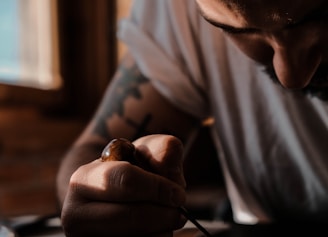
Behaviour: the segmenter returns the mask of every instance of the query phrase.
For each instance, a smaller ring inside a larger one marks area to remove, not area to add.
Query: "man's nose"
[[[313,44],[306,44],[306,42],[301,43],[280,41],[275,41],[272,45],[274,51],[273,60],[273,65],[277,76],[281,84],[285,87],[291,89],[300,89],[306,87],[310,82],[318,67],[321,62],[321,56],[319,52]]]

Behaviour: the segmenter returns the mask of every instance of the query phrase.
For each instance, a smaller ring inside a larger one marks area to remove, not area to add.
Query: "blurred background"
[[[132,1],[126,0],[0,0],[0,217],[11,217],[25,215],[47,215],[56,213],[57,209],[55,179],[60,159],[82,130],[94,112],[108,83],[113,75],[117,64],[125,49],[123,44],[116,39],[116,27],[118,20],[127,15]],[[191,150],[187,160],[185,170],[189,187],[194,188],[188,205],[197,211],[199,203],[212,208],[219,198],[225,197],[222,187],[222,178],[220,173],[215,151],[206,127],[197,140],[197,146]],[[201,163],[191,159],[199,156],[204,157]]]
[[[114,72],[118,59],[124,49],[123,45],[116,41],[115,33],[117,20],[127,14],[131,0],[121,0],[115,1],[98,0],[0,0],[0,215],[4,217],[29,214],[51,214],[56,211],[55,186],[55,177],[61,157],[81,131],[93,112]]]

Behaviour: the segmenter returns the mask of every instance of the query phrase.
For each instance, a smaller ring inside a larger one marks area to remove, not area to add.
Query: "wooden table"
[[[296,222],[285,222],[277,224],[248,225],[230,224],[228,228],[223,228],[219,226],[223,223],[217,223],[218,225],[208,229],[211,234],[213,234],[213,237],[286,237],[305,236],[311,237],[324,236],[328,236],[328,227],[327,223]],[[205,237],[198,230],[185,228],[181,230],[182,231],[173,237]]]
[[[277,224],[257,225],[243,225],[232,223],[225,223],[221,221],[199,221],[206,230],[211,233],[213,237],[282,237],[306,236],[310,237],[323,236],[328,236],[328,225],[325,223],[293,222],[285,222]],[[60,225],[60,221],[58,217],[48,219],[39,222],[35,220],[32,225],[23,227],[26,229],[19,228],[19,237],[65,237]],[[184,228],[175,232],[173,237],[205,237],[202,233],[196,229],[193,223],[187,222]]]

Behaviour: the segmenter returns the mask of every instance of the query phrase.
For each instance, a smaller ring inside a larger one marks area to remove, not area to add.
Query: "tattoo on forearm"
[[[141,136],[145,135],[149,133],[146,129],[149,124],[151,119],[151,115],[149,113],[148,116],[147,114],[143,120],[142,120],[141,124],[138,124],[128,118],[125,118],[125,121],[130,125],[136,129],[135,136],[134,134],[133,139],[135,139]]]
[[[136,65],[132,64],[129,68],[127,65],[123,64],[119,69],[114,82],[113,89],[111,89],[110,93],[107,93],[105,97],[101,108],[97,116],[97,124],[95,128],[94,132],[101,136],[105,138],[110,138],[110,132],[106,121],[107,121],[111,118],[116,114],[120,116],[123,120],[132,127],[136,129],[135,133],[134,138],[140,137],[142,135],[147,134],[146,128],[150,122],[151,118],[151,114],[147,114],[143,120],[139,124],[131,119],[126,117],[124,113],[124,103],[128,97],[133,97],[137,99],[142,99],[142,94],[140,91],[140,87],[142,84],[149,83],[149,80],[141,74]]]
[[[124,107],[123,103],[127,98],[128,97],[134,97],[141,100],[142,96],[140,92],[140,85],[149,82],[149,80],[141,74],[140,73],[136,66],[132,67],[134,68],[130,68],[122,67],[120,69],[120,74],[121,80],[119,80],[115,88],[115,90],[112,96],[113,98],[114,103],[111,103],[111,109],[109,112],[108,116],[112,116],[115,113],[119,114],[117,115],[123,116],[124,111]]]

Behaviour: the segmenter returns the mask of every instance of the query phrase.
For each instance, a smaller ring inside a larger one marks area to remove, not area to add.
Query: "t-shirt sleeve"
[[[206,83],[202,74],[201,63],[199,57],[199,48],[197,45],[197,14],[194,1],[186,0],[137,0],[133,3],[131,13],[129,17],[121,21],[119,25],[118,37],[127,45],[129,51],[134,56],[139,67],[143,75],[149,79],[157,90],[177,107],[198,118],[203,119],[209,116],[209,105],[207,101],[206,90]]]

